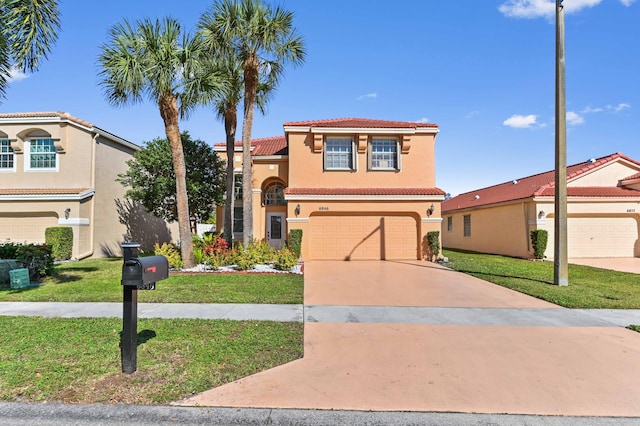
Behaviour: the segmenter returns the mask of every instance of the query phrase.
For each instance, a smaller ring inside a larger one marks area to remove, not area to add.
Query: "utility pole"
[[[563,0],[556,0],[556,73],[555,114],[555,201],[554,242],[554,284],[560,286],[568,286],[568,258],[567,235],[567,187],[566,164],[566,92],[565,69],[564,38],[564,15]]]

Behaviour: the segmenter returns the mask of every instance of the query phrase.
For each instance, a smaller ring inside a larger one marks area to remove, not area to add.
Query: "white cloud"
[[[466,119],[470,119],[480,114],[480,111],[476,110],[474,110],[470,112],[465,116]]]
[[[617,113],[622,111],[623,110],[631,107],[631,105],[626,103],[621,103],[616,106],[614,106],[608,105],[607,108],[608,109],[613,111]]]
[[[586,107],[580,112],[583,114],[594,113],[598,113],[604,111],[603,108],[598,107],[594,108],[590,107]]]
[[[542,17],[547,18],[551,18],[555,16],[555,0],[508,0],[498,7],[499,11],[508,17],[532,19]],[[603,0],[568,0],[563,3],[566,14],[575,13],[585,8],[593,7],[599,4]],[[620,0],[623,4],[631,2],[636,0]]]
[[[620,0],[620,1],[624,6],[628,7],[632,5],[636,0]]]
[[[424,117],[420,119],[415,121],[417,123],[426,124],[430,123],[430,120],[428,118]]]
[[[362,95],[357,98],[357,100],[370,99],[376,99],[378,95],[374,92],[363,95]]]
[[[585,121],[584,118],[577,113],[573,111],[567,111],[566,114],[566,118],[567,124],[575,126],[579,125],[584,124]]]
[[[29,75],[24,73],[18,69],[14,67],[10,67],[8,82],[12,82],[19,81],[25,79],[29,77]]]
[[[537,116],[532,114],[524,116],[525,115],[514,115],[509,118],[503,122],[503,125],[514,128],[530,128],[537,124]]]

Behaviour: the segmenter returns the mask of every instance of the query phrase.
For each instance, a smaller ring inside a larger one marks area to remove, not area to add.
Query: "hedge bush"
[[[171,243],[164,243],[160,246],[157,242],[154,246],[154,255],[161,255],[166,257],[170,268],[179,269],[183,267],[183,260],[182,262],[180,251],[177,246]]]
[[[5,259],[15,259],[22,263],[23,267],[28,268],[31,281],[37,281],[42,277],[51,275],[53,271],[54,260],[51,254],[51,248],[46,244],[32,244],[6,243],[0,245],[0,258]]]
[[[303,232],[302,229],[291,229],[289,232],[289,247],[292,252],[300,259],[301,254],[301,250],[302,236]]]
[[[59,227],[49,227],[45,229],[45,241],[48,246],[51,247],[51,253],[54,260],[59,261],[69,260],[72,256],[73,242],[73,231],[71,227],[57,226]]]
[[[433,256],[437,259],[440,252],[440,243],[439,236],[440,232],[438,231],[431,231],[427,233],[427,239],[430,251]]]
[[[534,252],[534,257],[537,259],[543,259],[547,247],[548,237],[548,231],[540,229],[530,231],[531,242]]]

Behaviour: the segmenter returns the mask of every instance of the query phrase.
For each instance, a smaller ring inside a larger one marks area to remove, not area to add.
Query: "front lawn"
[[[569,264],[569,285],[565,287],[553,286],[554,267],[553,263],[520,259],[503,256],[476,253],[445,249],[443,255],[449,259],[447,267],[526,294],[569,308],[640,309],[640,275],[577,265]]]
[[[303,304],[303,279],[302,275],[283,273],[274,274],[268,273],[181,273],[171,272],[169,278],[156,284],[156,291],[138,291],[138,302],[177,303],[254,303],[277,304]],[[46,278],[39,287],[18,290],[0,289],[0,301],[21,301],[92,302],[122,302],[122,287],[120,283],[122,268],[122,259],[87,259],[82,261],[65,263],[55,266],[54,276]]]
[[[276,366],[300,358],[302,354],[303,325],[299,323],[284,323],[261,321],[196,320],[182,319],[138,319],[137,373],[127,374],[121,373],[120,342],[121,320],[110,318],[70,319],[62,318],[0,317],[0,400],[24,402],[30,401],[82,403],[165,404]]]

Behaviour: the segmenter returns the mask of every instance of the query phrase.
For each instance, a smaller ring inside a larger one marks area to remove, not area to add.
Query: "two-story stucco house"
[[[303,230],[302,257],[306,260],[413,259],[423,259],[423,239],[428,231],[440,231],[440,204],[446,194],[435,185],[435,168],[434,149],[438,126],[434,124],[350,118],[284,123],[284,136],[254,140],[252,153],[254,176],[252,184],[254,236],[278,247],[285,241],[291,229]],[[234,215],[234,238],[241,238],[242,202],[237,200]],[[242,158],[239,154],[233,157],[234,166],[241,180]],[[216,144],[215,150],[225,158],[224,144]],[[219,209],[218,229],[222,229],[222,213]],[[248,195],[240,193],[237,198]]]
[[[99,257],[121,254],[120,245],[124,238],[142,242],[144,249],[156,242],[169,241],[171,236],[165,222],[145,212],[143,208],[124,199],[125,188],[115,180],[118,174],[127,170],[126,162],[139,147],[90,123],[62,112],[41,112],[35,113],[0,113],[0,176],[2,183],[0,190],[0,241],[11,241],[21,243],[44,243],[45,229],[52,226],[70,226],[74,232],[72,258]]]
[[[534,257],[530,239],[530,230],[547,229],[549,238],[545,254],[546,258],[553,258],[554,249],[555,191],[555,173],[553,170],[461,194],[445,201],[442,206],[443,215],[442,240],[444,247],[527,258]],[[640,257],[639,223],[640,217],[640,162],[619,153],[603,157],[593,159],[567,167],[567,234],[568,256],[572,258],[607,257]]]

